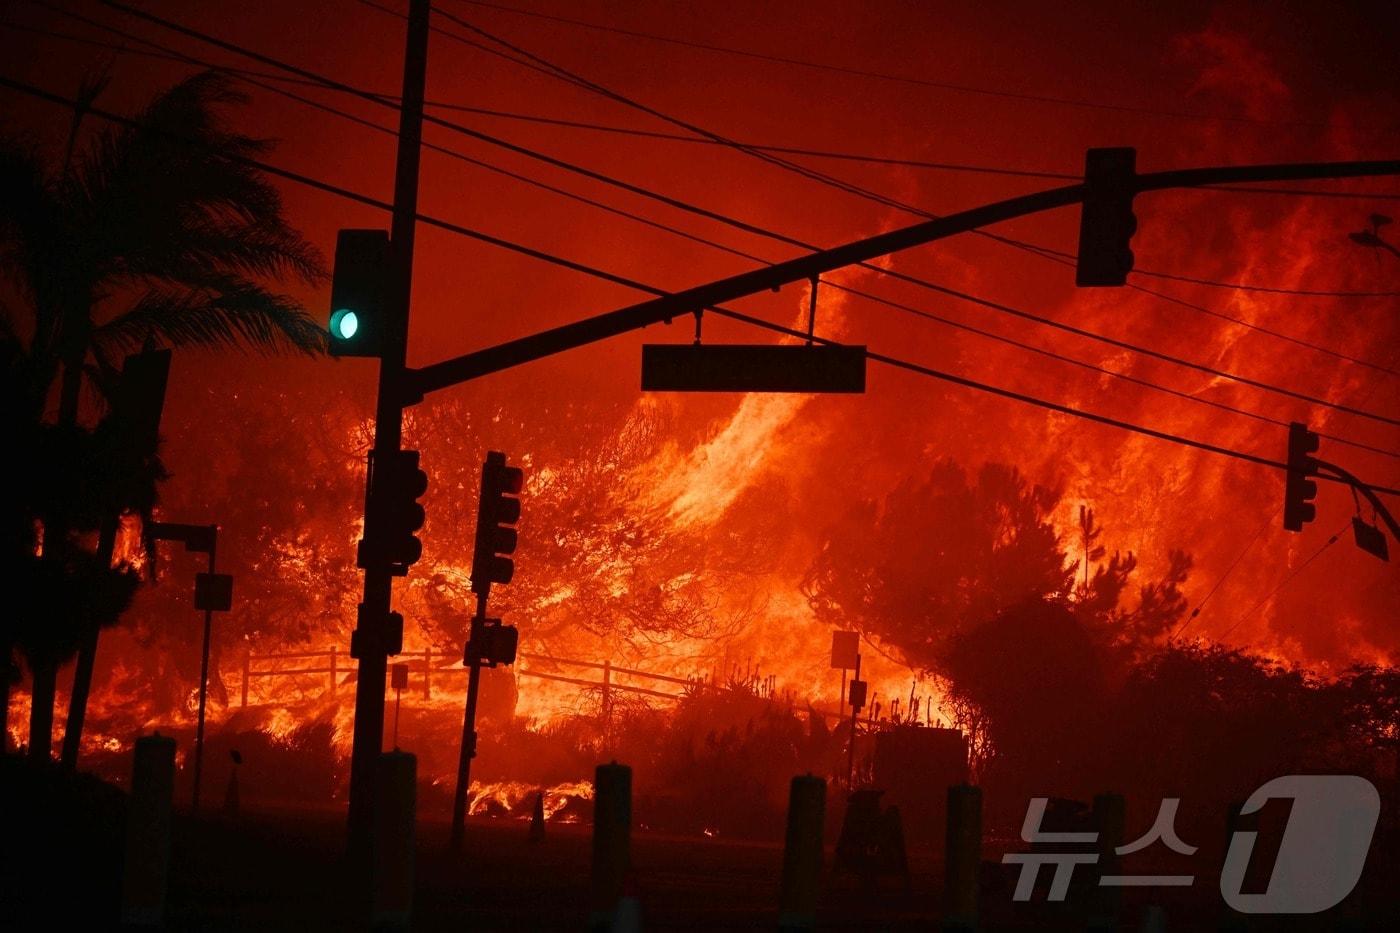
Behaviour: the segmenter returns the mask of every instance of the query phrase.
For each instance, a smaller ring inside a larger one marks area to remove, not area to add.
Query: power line
[[[1287,471],[1287,463],[1155,429],[996,386],[987,384],[887,355],[867,350],[866,357],[886,365],[1050,410],[1195,449],[1230,457],[1258,465]],[[804,332],[726,308],[717,307],[709,309],[723,316],[775,332],[805,340],[809,335]],[[1370,486],[1374,492],[1400,496],[1400,489]],[[841,345],[836,341],[814,336],[812,341],[826,345]],[[1318,474],[1320,478],[1345,483],[1343,478],[1326,474]]]
[[[172,50],[149,40],[39,0],[32,0],[42,6],[104,30],[164,51],[155,52],[14,24],[7,26],[56,38],[108,48],[115,51],[199,64],[247,79],[255,85],[368,126],[394,131],[298,95],[291,95],[253,79],[263,79],[325,88],[325,82],[214,64]],[[1392,375],[1400,375],[1394,370],[1339,351],[1132,283],[1128,288],[1348,362]],[[979,166],[957,165],[751,144],[742,144],[754,149],[896,164],[1043,177],[1073,179],[1078,177],[1062,173],[1013,171]],[[435,101],[434,106],[486,115],[696,143],[726,145],[716,140],[539,117]],[[426,144],[431,148],[488,170],[494,171],[612,213],[620,212],[605,204],[532,180],[444,147]],[[621,212],[643,223],[750,259],[750,255],[650,220]],[[1285,189],[1221,186],[1210,186],[1220,190],[1249,192],[1329,195],[1341,193]],[[1065,259],[1067,265],[1072,263],[1073,255],[1027,243],[995,237],[1003,242]],[[396,16],[402,15],[371,0],[359,0],[366,5]],[[436,30],[482,50],[500,53],[441,30]],[[388,101],[397,100],[391,95],[363,92]],[[1389,195],[1358,195],[1354,197],[1389,197]],[[529,63],[503,56],[518,64]]]
[[[1355,298],[1400,297],[1400,291],[1371,291],[1319,290],[1274,287],[1248,283],[1219,281],[1148,270],[1134,269],[1133,274],[1176,281],[1214,288],[1308,297],[1340,297]]]
[[[1125,373],[1100,366],[943,317],[922,309],[907,305],[853,288],[826,281],[827,287],[854,295],[895,309],[1062,362],[1192,402],[1281,427],[1288,427],[1289,422],[1200,397]],[[1389,457],[1400,458],[1400,453],[1320,432],[1314,432],[1325,438],[1344,445]]]
[[[1342,199],[1375,200],[1400,200],[1400,194],[1390,193],[1338,191],[1326,190],[1249,186],[1223,185],[1203,185],[1182,188],[1177,190],[1212,191],[1223,191],[1236,193],[1329,198]]]
[[[1279,470],[1288,469],[1283,462],[1155,429],[959,376],[883,354],[867,352],[869,358],[881,363],[1023,403],[1192,448]],[[420,213],[416,218],[421,222],[588,275],[654,295],[663,296],[670,293],[653,286]],[[160,133],[170,139],[199,147],[198,143],[179,136],[152,129],[139,121],[90,106],[0,74],[0,86],[75,110],[82,107],[86,113],[135,129]],[[387,202],[255,159],[218,152],[222,157],[316,189],[384,210],[392,210]],[[805,333],[721,306],[710,308],[715,313],[778,333],[806,339]],[[1368,484],[1364,487],[1383,495],[1400,495],[1400,489]],[[1348,485],[1354,485],[1342,477],[1322,473],[1319,478]],[[812,341],[828,345],[839,345],[836,341],[812,335]]]
[[[1009,338],[854,288],[828,283],[832,287],[867,300],[1069,364],[1193,402],[1279,426],[1287,426],[1287,422],[1210,400]],[[425,142],[425,147],[525,183],[652,227],[761,264],[770,264],[766,259],[576,194],[467,156],[455,150]],[[280,88],[246,75],[236,75],[239,79],[301,103],[390,135],[397,135],[396,130]],[[89,19],[78,17],[85,22],[166,53],[166,57],[189,64],[220,70],[219,66],[160,44]],[[1400,454],[1330,434],[1319,435],[1335,442],[1385,456],[1400,458]]]
[[[1071,172],[1011,168],[995,166],[762,143],[749,141],[741,143],[746,147],[773,153],[943,171],[1058,180],[1080,180],[1082,175]],[[698,145],[726,145],[710,139],[675,133],[474,106],[449,101],[428,99],[425,106],[489,117],[586,131]],[[1400,194],[1230,185],[1208,185],[1178,190],[1189,190],[1365,200],[1400,200]],[[119,44],[18,23],[6,22],[0,26],[63,41],[129,54],[177,62],[187,60],[179,54],[134,49]],[[288,75],[222,65],[208,65],[232,74],[303,86],[325,87],[321,83]],[[111,31],[117,30],[41,0],[29,0],[35,4]],[[362,4],[398,17],[403,15],[373,0],[357,0]],[[375,96],[387,101],[398,102],[397,94],[372,91]],[[500,55],[496,51],[472,42],[474,48]],[[528,63],[508,58],[520,66]]]
[[[828,175],[747,147],[742,144],[653,108],[587,79],[445,11],[437,10],[439,15],[556,73],[563,80],[722,144],[728,145],[746,154],[844,192],[914,215],[934,219],[938,216],[918,207]],[[1215,287],[1315,297],[1389,297],[1400,292],[1359,292],[1286,289],[1240,283],[1228,283],[1137,269],[1137,274],[1189,282]],[[981,231],[973,231],[978,234],[1017,248],[1037,253],[1054,253],[1058,252],[1034,244]]]
[[[450,14],[438,11],[440,15],[513,51],[557,72],[560,78],[688,130],[727,144],[747,154],[849,192],[919,216],[936,219],[935,215],[913,206],[802,168],[790,162],[747,149],[740,144],[645,105],[570,72]],[[980,299],[867,263],[861,267],[874,270],[999,310],[1011,313],[1097,339],[1106,340],[1114,345],[1206,371],[1215,376],[1232,379],[1258,387],[1267,385],[1216,370],[1079,329],[1069,327],[1039,316],[1026,314],[993,302],[986,302]],[[980,231],[973,231],[981,235],[1031,252],[1065,256],[1054,250]],[[1330,408],[1337,405],[1307,395],[1303,400]],[[809,244],[783,237],[787,242],[810,249],[816,248]],[[1301,395],[1290,390],[1281,390],[1295,398]],[[1400,425],[1400,420],[1379,418],[1390,423]],[[1347,410],[1347,406],[1342,406],[1337,410]]]
[[[1199,617],[1204,607],[1236,569],[1256,543],[1262,538],[1264,532],[1270,527],[1282,508],[1281,507],[1272,511],[1234,560],[1218,578],[1215,583],[1183,622],[1169,635],[1168,642],[1172,642]]]
[[[1081,175],[1045,170],[1017,169],[987,165],[919,159],[904,157],[749,142],[746,146],[767,152],[940,171],[1060,180],[1078,180]],[[724,145],[711,140],[674,133],[473,106],[447,101],[425,100],[425,106],[487,117],[616,135],[690,144]],[[119,44],[65,33],[25,24],[6,22],[0,26],[63,41],[170,61],[183,61],[181,55],[126,48]],[[284,83],[322,87],[318,82],[275,73],[218,65],[210,65],[228,73]],[[40,0],[30,0],[38,5],[108,30],[112,28]],[[366,5],[397,16],[402,15],[371,0],[358,0]],[[375,91],[370,93],[384,100],[397,103],[397,95]],[[484,51],[495,51],[477,45]]]
[[[1214,376],[1273,391],[1315,404],[1398,425],[1398,420],[1338,405],[1316,397],[1260,382],[1164,354],[982,299],[869,263],[861,263],[862,268],[928,288],[1096,340],[1199,370]],[[650,190],[436,117],[425,117],[428,121],[546,163],[736,228],[752,234],[779,240],[804,249],[816,250],[814,245]],[[368,92],[145,12],[111,0],[105,0],[108,5],[185,35],[322,83],[326,86],[356,95],[391,109],[395,106]],[[658,117],[692,129],[688,124],[657,112]],[[791,164],[771,156],[759,157],[780,165]],[[450,33],[443,33],[475,46],[479,45]],[[566,80],[588,83],[584,79],[560,78]],[[600,88],[599,93],[613,93]]]
[[[1276,121],[1240,116],[1197,113],[1091,101],[1087,100],[993,89],[841,66],[823,62],[775,55],[617,27],[561,16],[536,12],[478,0],[464,0],[476,6],[611,33],[711,52],[868,78],[972,94],[1024,101],[1183,119],[1212,120],[1252,124],[1306,127],[1323,127],[1325,123],[1294,121]]]
[[[152,53],[164,59],[176,61],[228,74],[244,82],[321,111],[394,137],[398,135],[398,130],[273,85],[254,76],[260,73],[228,68],[172,49],[159,43],[75,14],[68,14],[92,25],[161,51]],[[717,242],[618,208],[596,200],[472,157],[459,151],[424,140],[424,148],[520,182],[663,231],[745,258],[761,262],[767,261]]]
[[[1191,310],[1227,321],[1239,326],[1321,353],[1382,373],[1394,376],[1400,376],[1400,372],[1392,366],[1387,366],[1345,353],[1212,309],[1185,300],[1135,283],[1128,283],[1128,287],[1136,291]]]
[[[1261,609],[1272,600],[1274,596],[1303,572],[1323,553],[1338,541],[1351,522],[1345,524],[1308,558],[1279,582],[1268,594],[1218,636],[1217,640],[1222,641],[1247,620],[1253,617]]]
[[[632,288],[638,287],[631,280],[555,255],[420,212],[416,217],[420,222],[544,262]],[[221,158],[262,171],[283,179],[364,205],[386,211],[393,211],[389,202],[260,160],[229,154],[221,150],[207,150]],[[30,96],[73,109],[82,108],[83,112],[133,129],[160,134],[174,141],[201,148],[197,142],[174,134],[164,133],[136,120],[92,106],[80,105],[77,101],[1,74],[0,86]]]

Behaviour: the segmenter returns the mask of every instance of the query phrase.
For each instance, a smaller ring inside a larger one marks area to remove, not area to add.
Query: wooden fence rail
[[[517,660],[602,671],[601,679],[593,680],[536,669],[532,666],[517,666],[516,673],[521,676],[570,684],[600,691],[604,717],[610,717],[614,691],[676,701],[683,699],[687,693],[674,693],[617,681],[616,676],[648,680],[665,684],[675,684],[694,689],[710,685],[703,677],[688,677],[656,673],[614,666],[610,660],[594,661],[561,658],[547,655],[520,652]],[[248,706],[249,684],[255,678],[272,678],[287,676],[328,675],[328,693],[334,696],[341,676],[354,677],[354,666],[341,666],[338,648],[332,647],[319,651],[310,650],[272,654],[245,653],[243,657],[240,706]],[[402,652],[397,657],[399,663],[409,663],[410,676],[422,676],[422,698],[431,699],[434,674],[465,674],[467,669],[455,654],[448,654],[428,648]],[[255,662],[303,661],[313,664],[318,657],[328,659],[324,666],[254,668]],[[812,712],[828,720],[848,719],[842,714],[812,708]]]
[[[613,676],[618,675],[689,686],[704,683],[701,678],[687,678],[612,666],[610,661],[598,662],[560,658],[544,655],[519,653],[518,660],[602,670],[602,679],[597,681],[566,676],[526,667],[516,668],[519,675],[602,690],[605,705],[610,703],[612,691],[620,691],[673,700],[683,699],[684,694],[667,692],[615,681]],[[334,694],[342,674],[353,675],[353,668],[342,667],[338,662],[338,648],[332,647],[324,650],[261,654],[244,653],[242,666],[240,706],[247,707],[250,684],[254,678],[272,678],[284,676],[329,675],[328,692]],[[468,670],[454,656],[436,652],[430,647],[422,650],[401,652],[397,657],[410,665],[410,675],[422,675],[423,698],[431,700],[433,673],[461,674]],[[325,666],[255,668],[255,662],[306,661],[320,658],[328,658]]]

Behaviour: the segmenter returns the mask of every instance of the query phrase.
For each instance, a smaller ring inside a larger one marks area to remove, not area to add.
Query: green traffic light
[[[354,337],[358,330],[358,318],[354,310],[342,309],[333,313],[330,323],[330,329],[332,336],[342,340],[348,340]]]

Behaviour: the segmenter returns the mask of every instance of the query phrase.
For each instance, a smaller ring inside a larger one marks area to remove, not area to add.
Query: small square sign
[[[859,647],[859,637],[857,632],[849,631],[837,631],[832,633],[831,668],[855,669]]]

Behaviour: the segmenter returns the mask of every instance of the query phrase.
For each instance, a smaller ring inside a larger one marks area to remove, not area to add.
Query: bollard
[[[945,850],[944,931],[971,931],[977,928],[979,900],[979,880],[982,834],[982,793],[979,787],[968,785],[956,785],[948,788]]]
[[[407,929],[410,925],[414,882],[416,762],[414,754],[395,751],[381,754],[376,764],[374,796],[373,831],[371,841],[373,878],[372,882],[371,925],[374,929]]]
[[[531,843],[538,843],[544,840],[546,831],[544,809],[543,792],[538,792],[534,803],[528,839]]]
[[[779,930],[810,930],[815,928],[817,907],[823,863],[823,836],[826,781],[810,774],[794,777],[791,781],[779,906]]]
[[[1098,859],[1095,874],[1098,878],[1120,874],[1120,857],[1115,850],[1124,844],[1125,826],[1125,802],[1122,794],[1104,793],[1095,796],[1092,811],[1093,823],[1097,836]],[[1121,886],[1096,884],[1090,899],[1090,913],[1088,927],[1089,931],[1111,931],[1117,929],[1122,897]]]
[[[1140,928],[1140,933],[1167,933],[1167,920],[1164,908],[1159,905],[1150,905],[1145,908],[1142,924]]]
[[[226,790],[223,808],[224,816],[229,819],[237,819],[240,814],[239,768],[241,764],[241,755],[235,750],[230,753],[233,764]]]
[[[130,796],[128,800],[122,899],[122,920],[126,926],[157,926],[162,923],[168,882],[170,855],[176,742],[173,738],[162,736],[158,733],[136,739]]]
[[[611,926],[630,868],[631,789],[632,768],[614,762],[596,767],[592,857],[592,901],[589,925],[591,929],[607,929]]]

